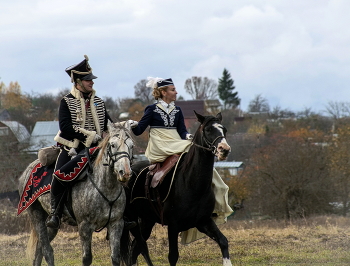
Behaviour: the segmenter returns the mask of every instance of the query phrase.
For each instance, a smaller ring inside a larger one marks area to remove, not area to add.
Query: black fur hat
[[[87,55],[84,55],[85,59],[81,62],[77,64],[71,66],[65,69],[66,73],[71,77],[71,81],[72,83],[76,82],[77,79],[84,80],[90,80],[98,78],[92,74],[92,69],[89,64],[88,62],[89,60]]]

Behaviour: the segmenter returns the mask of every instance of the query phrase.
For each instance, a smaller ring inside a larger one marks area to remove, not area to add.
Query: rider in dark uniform
[[[51,213],[46,222],[47,227],[59,228],[60,224],[60,219],[62,215],[63,204],[66,188],[71,186],[74,182],[68,178],[63,178],[64,175],[59,171],[61,167],[71,160],[75,156],[86,147],[96,146],[102,135],[107,129],[107,124],[108,120],[112,121],[107,112],[104,101],[95,95],[96,93],[93,87],[93,79],[98,78],[92,74],[92,70],[88,62],[88,58],[85,54],[85,59],[81,62],[65,69],[66,73],[70,76],[73,86],[70,93],[64,96],[61,100],[59,110],[59,131],[55,138],[60,148],[60,153],[56,162],[54,175],[51,186]]]

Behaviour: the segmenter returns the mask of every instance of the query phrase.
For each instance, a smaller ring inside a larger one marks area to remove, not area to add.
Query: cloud
[[[93,71],[98,77],[95,86],[100,96],[123,97],[133,97],[133,87],[140,80],[149,76],[172,77],[180,94],[190,99],[183,88],[185,80],[192,76],[206,76],[213,79],[220,78],[225,67],[229,70],[233,78],[244,109],[255,95],[261,94],[269,100],[271,106],[279,105],[283,108],[299,109],[305,106],[318,108],[329,101],[345,100],[348,96],[347,87],[349,83],[350,35],[348,31],[350,2],[343,0],[278,1],[274,0],[218,1],[200,0],[191,1],[179,0],[116,0],[65,0],[58,2],[39,0],[33,1],[15,0],[9,2],[1,1],[0,34],[0,77],[2,82],[18,81],[25,92],[44,93],[71,86],[65,68],[82,60],[84,54],[88,54]]]

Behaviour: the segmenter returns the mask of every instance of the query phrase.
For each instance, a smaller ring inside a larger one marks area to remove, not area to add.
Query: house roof
[[[28,131],[25,126],[16,121],[0,121],[2,123],[8,127],[12,132],[15,136],[18,142],[21,143],[28,141],[29,141],[30,137],[30,133]]]
[[[35,125],[30,138],[30,147],[26,150],[35,152],[37,151],[41,148],[50,146],[55,145],[56,145],[56,141],[55,143],[54,138],[55,137],[59,130],[59,125],[58,121],[37,121]]]
[[[242,167],[243,163],[244,162],[233,161],[227,162],[229,161],[221,161],[219,162],[214,162],[214,167],[217,168],[237,168]]]
[[[183,113],[185,119],[196,119],[196,117],[194,113],[194,110],[198,113],[202,115],[204,115],[205,111],[204,102],[203,100],[191,100],[187,101],[176,101],[176,105],[180,107]]]

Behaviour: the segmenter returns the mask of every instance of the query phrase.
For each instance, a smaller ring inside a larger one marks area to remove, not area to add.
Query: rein
[[[109,200],[97,186],[95,182],[93,180],[89,171],[88,173],[88,177],[90,181],[93,185],[95,188],[103,198],[103,199],[107,201],[109,205],[110,206],[108,219],[105,225],[99,229],[95,230],[95,232],[99,232],[101,231],[108,225],[109,221],[110,221],[112,208],[114,204],[119,198],[123,190],[123,188],[121,188],[119,193],[115,199],[111,201]]]

